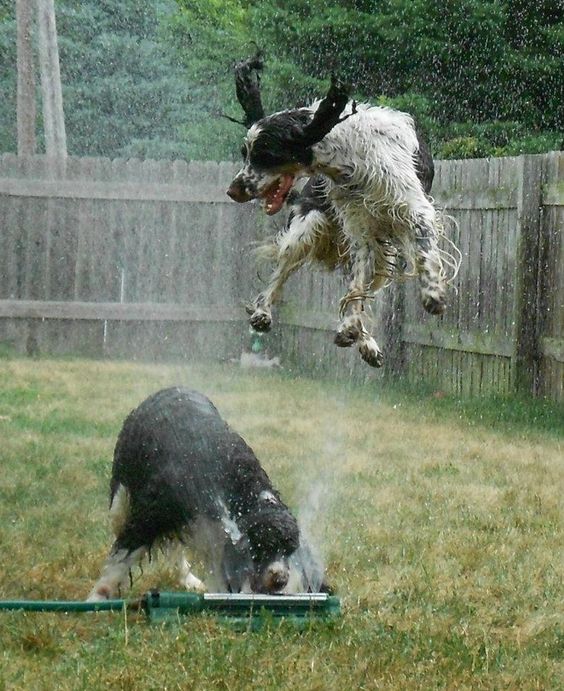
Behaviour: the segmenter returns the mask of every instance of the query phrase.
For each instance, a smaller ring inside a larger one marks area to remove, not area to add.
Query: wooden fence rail
[[[233,204],[224,193],[237,166],[231,163],[200,163],[72,158],[61,160],[0,155],[0,340],[8,341],[24,352],[71,352],[135,357],[236,358],[250,340],[243,304],[263,286],[250,252],[254,244],[275,228],[250,206]],[[454,219],[449,232],[463,254],[462,269],[450,289],[448,313],[439,319],[426,314],[420,305],[415,281],[389,287],[376,296],[372,310],[375,334],[386,350],[385,373],[463,394],[520,391],[564,400],[564,246],[562,239],[564,192],[564,154],[556,152],[545,155],[483,160],[438,162],[433,195]],[[362,363],[355,351],[336,349],[332,343],[338,300],[344,289],[342,276],[304,270],[290,279],[274,332],[265,338],[269,348],[286,362],[312,373],[346,372],[359,381],[383,376]]]

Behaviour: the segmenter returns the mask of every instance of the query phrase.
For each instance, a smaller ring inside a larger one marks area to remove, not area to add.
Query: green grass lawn
[[[80,615],[0,613],[0,689],[320,689],[558,689],[562,681],[562,579],[563,413],[555,406],[507,400],[467,402],[386,388],[374,383],[362,387],[292,378],[289,374],[240,370],[233,366],[155,366],[117,362],[0,358],[0,423],[2,471],[0,475],[0,598],[79,599],[86,596],[99,572],[111,540],[107,515],[108,487],[113,447],[124,416],[148,394],[173,383],[197,388],[211,397],[224,417],[250,443],[284,498],[307,524],[327,563],[328,579],[343,600],[343,615],[338,621],[299,632],[286,625],[257,632],[236,632],[206,616],[186,619],[182,626],[154,627],[131,615],[105,613]],[[175,588],[170,571],[156,563],[135,578],[132,596],[154,587]]]

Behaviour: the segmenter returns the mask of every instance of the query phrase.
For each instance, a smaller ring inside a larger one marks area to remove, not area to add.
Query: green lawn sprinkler
[[[258,355],[264,351],[264,342],[263,344],[264,333],[257,331],[251,327],[249,330],[250,336],[250,346],[251,352]]]
[[[98,602],[70,601],[50,601],[28,600],[0,601],[0,610],[8,611],[59,612],[71,613],[76,612],[119,611],[125,609],[131,611],[144,611],[150,623],[159,623],[177,621],[183,616],[206,613],[216,616],[222,621],[246,628],[258,628],[266,621],[278,622],[285,620],[302,627],[310,622],[335,618],[340,614],[340,598],[322,593],[285,595],[240,594],[176,592],[151,591],[139,599],[135,600],[117,599]]]

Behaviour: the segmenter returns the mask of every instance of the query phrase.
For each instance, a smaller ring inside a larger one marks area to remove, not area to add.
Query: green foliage
[[[56,4],[56,13],[68,149],[70,154],[98,156],[144,156],[158,158],[176,157],[189,158],[196,153],[185,134],[185,126],[194,112],[201,113],[201,108],[194,107],[191,84],[175,54],[160,37],[159,30],[167,15],[176,10],[176,4],[167,0],[151,3],[134,0],[111,1],[107,0],[64,0]],[[15,24],[12,12],[0,25],[0,60],[10,68],[4,81],[9,100],[0,105],[0,146],[2,150],[15,150]]]
[[[282,10],[267,2],[251,2],[256,33],[264,36],[271,51],[291,62],[304,73],[321,79],[334,69],[354,84],[357,95],[405,109],[415,115],[430,134],[435,153],[444,157],[503,155],[525,152],[539,152],[559,147],[564,114],[559,85],[562,81],[564,60],[556,48],[562,40],[562,14],[557,0],[519,1],[456,0],[446,3],[435,0],[345,0],[329,3],[319,0],[305,4],[296,0],[285,3]],[[500,143],[498,130],[510,128],[515,122],[519,127],[519,134]],[[459,127],[471,130],[463,133],[452,131]]]
[[[138,155],[142,150],[152,157],[166,157],[167,153],[184,156],[189,154],[179,125],[190,109],[189,85],[173,56],[158,36],[159,20],[175,8],[170,2],[145,3],[134,0],[115,2],[67,2],[60,4],[57,17],[67,132],[70,153],[119,156]]]
[[[476,124],[472,123],[455,123],[440,130],[435,128],[435,152],[439,158],[470,158],[541,153],[547,151],[560,149],[562,142],[562,135],[558,132],[530,133],[524,124],[516,121],[499,121]]]
[[[435,154],[442,157],[490,156],[539,152],[560,147],[564,116],[560,87],[564,74],[564,59],[558,48],[564,39],[560,0],[453,0],[321,0],[275,0],[159,0],[150,4],[139,0],[58,0],[56,6],[69,152],[82,155],[229,159],[238,156],[241,128],[219,116],[242,117],[234,92],[232,64],[255,51],[254,41],[266,50],[267,63],[263,83],[263,99],[267,112],[300,105],[324,95],[332,70],[352,83],[356,99],[384,103],[412,112],[430,136]],[[15,150],[16,65],[14,3],[0,0],[0,86],[5,97],[0,101],[0,151]]]

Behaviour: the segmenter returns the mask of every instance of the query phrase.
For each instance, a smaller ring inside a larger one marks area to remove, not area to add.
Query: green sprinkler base
[[[67,601],[36,601],[30,600],[0,601],[0,611],[65,612],[85,612],[135,610],[145,612],[150,623],[160,623],[180,620],[183,616],[205,613],[216,616],[222,620],[240,627],[257,628],[267,621],[276,622],[285,620],[302,626],[316,620],[336,618],[340,613],[340,603],[339,598],[322,593],[271,596],[255,594],[241,594],[174,592],[151,591],[138,600],[117,599],[99,602]]]

